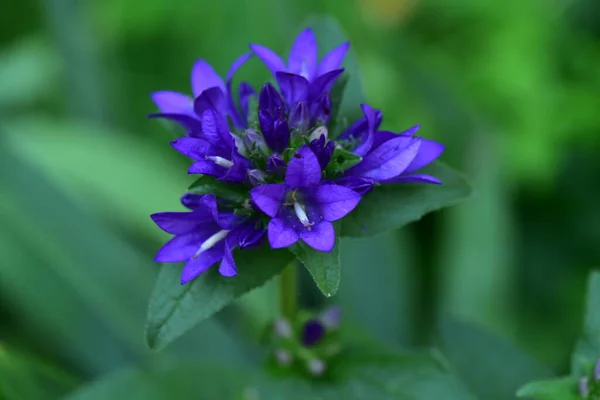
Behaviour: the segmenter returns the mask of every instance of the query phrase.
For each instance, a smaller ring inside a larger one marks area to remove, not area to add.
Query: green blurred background
[[[147,303],[158,268],[151,258],[167,237],[152,224],[149,213],[182,209],[177,200],[193,179],[185,174],[187,161],[169,147],[173,128],[145,117],[155,109],[148,94],[165,88],[189,93],[189,72],[195,58],[205,58],[222,74],[251,41],[285,52],[309,15],[326,13],[337,19],[351,41],[358,60],[368,103],[384,111],[384,128],[399,131],[420,122],[422,134],[447,144],[443,160],[466,173],[476,189],[472,200],[428,217],[400,231],[371,239],[343,240],[343,276],[340,292],[331,301],[343,305],[346,317],[388,343],[409,346],[435,343],[437,320],[447,314],[478,324],[515,343],[558,372],[566,372],[571,348],[581,324],[585,276],[600,259],[600,157],[600,4],[595,0],[509,0],[502,2],[471,0],[270,0],[245,1],[129,0],[21,0],[6,3],[0,16],[0,381],[10,399],[53,399],[102,374],[152,357],[212,360],[247,365],[256,360],[258,331],[277,311],[273,284],[254,292],[187,334],[158,356],[146,351],[142,338]],[[256,85],[270,76],[257,60],[252,60],[239,74]],[[302,302],[309,308],[324,304],[307,276],[303,276]]]

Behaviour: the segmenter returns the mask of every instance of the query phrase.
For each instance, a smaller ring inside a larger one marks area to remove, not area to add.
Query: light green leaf
[[[235,257],[238,271],[238,275],[228,278],[220,275],[216,265],[185,286],[180,284],[181,269],[179,265],[163,265],[157,279],[156,285],[150,300],[145,334],[147,343],[150,348],[159,350],[203,320],[208,318],[234,300],[255,288],[262,285],[280,272],[292,260],[292,256],[287,250],[273,250],[265,247],[259,249],[236,251]]]
[[[595,271],[590,274],[588,282],[588,287],[586,309],[583,331],[578,341],[574,352],[572,356],[571,369],[572,375],[577,377],[587,375],[593,367],[597,360],[600,359],[600,313],[597,312],[600,307],[600,272]]]
[[[536,379],[540,379],[552,376],[552,372],[515,347],[510,343],[468,324],[448,319],[442,322],[439,332],[439,344],[440,348],[462,380],[479,398],[489,400],[503,400],[513,398],[518,388],[527,382]]]
[[[575,378],[568,377],[566,378],[559,378],[548,380],[530,382],[517,391],[517,396],[523,398],[529,398],[539,400],[580,400],[583,398],[578,394],[577,381]]]
[[[345,71],[336,81],[330,92],[330,97],[332,114],[330,117],[328,129],[329,131],[329,138],[334,139],[342,133],[343,127],[340,128],[341,122],[343,115],[340,111],[341,105],[350,77],[348,73]]]
[[[404,184],[382,185],[364,196],[356,209],[343,219],[343,236],[359,237],[375,235],[390,230],[399,228],[407,224],[418,220],[428,213],[457,203],[470,195],[471,189],[469,185],[461,175],[441,162],[436,162],[424,168],[420,172],[432,175],[440,179],[443,183],[442,185],[420,184]]]
[[[318,287],[326,297],[332,297],[337,291],[339,286],[341,271],[341,265],[339,248],[339,244],[336,237],[336,244],[331,252],[322,252],[314,249],[302,242],[298,242],[292,249],[298,260],[302,262],[313,278]]]
[[[342,148],[335,148],[332,158],[330,162],[326,168],[326,172],[332,174],[339,174],[360,162],[362,159],[361,157],[349,151]]]

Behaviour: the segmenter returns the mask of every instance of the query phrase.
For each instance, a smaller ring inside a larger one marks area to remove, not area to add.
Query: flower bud
[[[331,330],[336,329],[339,327],[341,320],[341,307],[337,306],[331,306],[322,312],[319,317],[320,320],[326,328]]]
[[[323,324],[319,321],[314,319],[307,321],[304,325],[302,335],[302,341],[303,345],[309,347],[313,346],[319,342],[325,335],[325,328]]]
[[[326,369],[326,365],[324,361],[317,359],[312,359],[314,360],[310,360],[307,364],[307,368],[310,374],[314,376],[321,376],[325,373]]]
[[[243,143],[249,153],[255,149],[263,153],[266,153],[268,149],[264,139],[261,134],[253,129],[248,129],[244,131],[242,138]]]
[[[593,376],[595,381],[600,381],[600,360],[598,360],[595,365]]]
[[[262,171],[258,169],[250,169],[252,170],[248,170],[248,175],[249,181],[252,186],[257,186],[265,183],[265,172]]]
[[[310,119],[308,106],[305,101],[297,101],[292,107],[290,111],[289,118],[289,127],[292,129],[297,129],[302,133],[306,131],[309,127],[310,123]]]
[[[277,349],[275,352],[275,358],[278,364],[282,366],[286,366],[290,365],[293,359],[293,358],[289,351],[282,349]]]
[[[292,329],[290,324],[287,320],[282,318],[278,318],[274,323],[274,330],[276,335],[282,338],[290,338],[292,335]]]
[[[579,381],[578,387],[579,389],[579,393],[582,397],[586,398],[590,395],[589,394],[588,377],[582,377]]]

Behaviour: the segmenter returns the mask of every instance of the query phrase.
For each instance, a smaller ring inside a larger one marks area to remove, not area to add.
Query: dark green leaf
[[[240,203],[244,202],[248,197],[248,190],[239,185],[231,185],[207,175],[202,175],[189,187],[188,192],[196,194],[213,194],[217,197]]]
[[[344,94],[340,104],[338,116],[343,116],[351,120],[362,116],[361,110],[359,105],[365,102],[363,92],[363,87],[361,79],[357,59],[352,48],[350,48],[345,57],[342,66],[350,77],[348,83],[345,87],[343,92]],[[303,27],[307,26],[312,28],[317,38],[319,46],[319,56],[322,57],[327,53],[336,47],[348,41],[347,36],[335,19],[325,16],[313,16],[306,21]],[[343,80],[343,77],[338,78]]]
[[[177,265],[163,265],[159,274],[156,285],[149,304],[146,329],[146,339],[149,347],[153,349],[160,349],[190,329],[198,323],[212,315],[240,296],[263,284],[276,275],[291,261],[292,256],[287,250],[273,250],[266,247],[258,249],[237,251],[235,255],[238,273],[235,277],[226,278],[220,275],[217,268],[213,267],[185,286],[180,284],[181,267]]]
[[[362,159],[361,157],[345,149],[341,148],[335,148],[332,158],[330,162],[326,168],[326,172],[334,175],[339,174],[360,162]]]
[[[586,311],[583,330],[572,357],[571,369],[572,375],[577,377],[587,375],[593,367],[597,360],[600,359],[600,314],[598,310],[600,307],[600,272],[595,271],[590,274],[588,285]]]
[[[340,280],[341,268],[339,245],[337,238],[336,243],[331,252],[323,252],[315,250],[301,241],[291,248],[298,260],[301,261],[310,273],[322,293],[327,297],[333,296],[338,290]]]
[[[443,183],[442,185],[420,184],[404,184],[384,185],[377,187],[365,196],[356,209],[343,219],[343,235],[355,237],[364,236],[370,236],[401,227],[411,222],[418,220],[426,214],[452,205],[469,196],[471,192],[471,188],[461,175],[441,162],[436,162],[424,168],[420,172],[432,175],[440,179]]]
[[[578,395],[577,383],[577,379],[568,377],[566,378],[559,378],[548,380],[530,382],[517,391],[517,397],[528,398],[539,400],[582,400],[582,397]]]
[[[348,73],[344,72],[336,81],[330,93],[331,109],[333,110],[330,118],[328,130],[329,130],[329,138],[334,139],[342,133],[340,128],[343,115],[340,111],[341,104],[343,100],[346,88],[350,78]]]
[[[430,354],[395,354],[389,352],[385,355],[347,356],[338,363],[331,365],[334,381],[311,381],[294,376],[274,376],[263,371],[247,371],[237,368],[185,363],[150,365],[140,369],[129,369],[108,376],[76,392],[67,400],[169,400],[173,399],[182,400],[211,399],[228,400],[250,399],[291,400],[321,399],[326,400],[353,399],[360,400],[393,400],[397,399],[418,400],[440,399],[449,400],[469,400],[474,399],[457,380],[446,370],[441,362]]]
[[[527,382],[536,379],[540,379],[552,376],[552,372],[515,347],[510,343],[468,324],[448,319],[442,322],[439,332],[440,348],[462,380],[480,399],[495,400],[503,400],[514,398],[517,389]]]

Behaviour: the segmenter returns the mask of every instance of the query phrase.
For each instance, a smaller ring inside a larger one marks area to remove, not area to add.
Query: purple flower
[[[328,141],[325,134],[321,134],[318,139],[314,139],[309,146],[310,148],[317,158],[320,166],[322,169],[325,168],[330,161],[333,155],[335,148],[335,143],[332,141]]]
[[[360,156],[366,155],[372,147],[374,142],[376,133],[382,121],[382,114],[380,110],[374,109],[364,103],[361,107],[365,116],[353,123],[345,132],[340,135],[339,140],[343,140],[350,141],[354,146],[352,150],[356,154]]]
[[[245,220],[230,212],[218,212],[215,195],[205,195],[195,199],[192,212],[164,212],[151,215],[152,220],[163,230],[175,236],[161,248],[155,258],[156,262],[186,262],[182,274],[181,283],[184,284],[192,280],[213,265],[220,261],[219,271],[221,275],[228,277],[233,276],[237,273],[232,251],[242,243],[250,243],[251,247],[260,241],[260,228],[257,228],[256,219]],[[249,241],[250,236],[254,238]]]
[[[286,107],[278,92],[271,84],[267,83],[263,87],[260,93],[259,100],[259,124],[265,140],[269,147],[274,151],[279,153],[284,151],[288,145],[290,134],[287,117]]]
[[[437,142],[414,136],[419,127],[418,125],[404,132],[398,134],[386,131],[378,131],[364,135],[369,142],[369,149],[358,164],[345,171],[345,177],[357,177],[370,179],[374,182],[385,184],[394,183],[425,183],[442,184],[437,178],[424,174],[412,174],[414,172],[436,160],[444,150],[444,146]]]
[[[193,98],[185,94],[171,91],[160,91],[152,93],[152,99],[161,112],[157,114],[152,114],[151,117],[161,117],[175,121],[187,128],[190,135],[194,135],[200,127],[197,122],[206,106],[210,105],[224,116],[229,116],[238,128],[247,128],[249,98],[256,94],[251,86],[245,82],[240,83],[238,90],[238,95],[240,107],[236,105],[232,89],[233,74],[251,57],[252,53],[247,53],[238,58],[233,64],[228,73],[226,83],[205,60],[197,60],[192,69],[191,79]]]
[[[322,171],[316,156],[308,146],[302,146],[294,155],[288,165],[284,184],[267,184],[253,188],[250,192],[251,198],[256,206],[271,218],[268,227],[268,237],[272,248],[281,248],[293,245],[300,239],[316,250],[327,252],[331,251],[335,242],[335,233],[332,222],[342,218],[354,209],[361,199],[360,195],[354,191],[339,185],[321,182]]]
[[[174,148],[181,153],[195,160],[188,170],[189,174],[204,174],[214,176],[219,179],[231,182],[244,182],[248,177],[248,171],[251,167],[251,162],[240,154],[236,147],[224,117],[210,107],[202,113],[202,135],[198,137],[184,137],[176,140],[171,143]]]
[[[329,92],[335,81],[344,70],[340,67],[349,46],[348,42],[342,44],[327,54],[319,64],[317,55],[318,51],[317,42],[313,32],[310,28],[303,31],[297,38],[290,53],[287,66],[275,52],[263,46],[251,43],[250,48],[272,73],[278,83],[282,93],[288,104],[292,104],[297,101],[306,100],[310,103],[314,103],[321,94]]]
[[[309,28],[300,33],[295,42],[290,53],[287,66],[279,56],[271,50],[263,46],[256,44],[251,44],[250,48],[264,63],[274,76],[280,71],[301,76],[311,82],[317,78],[329,72],[339,69],[349,47],[349,42],[344,43],[331,51],[318,64],[318,50],[316,38],[312,30]]]

